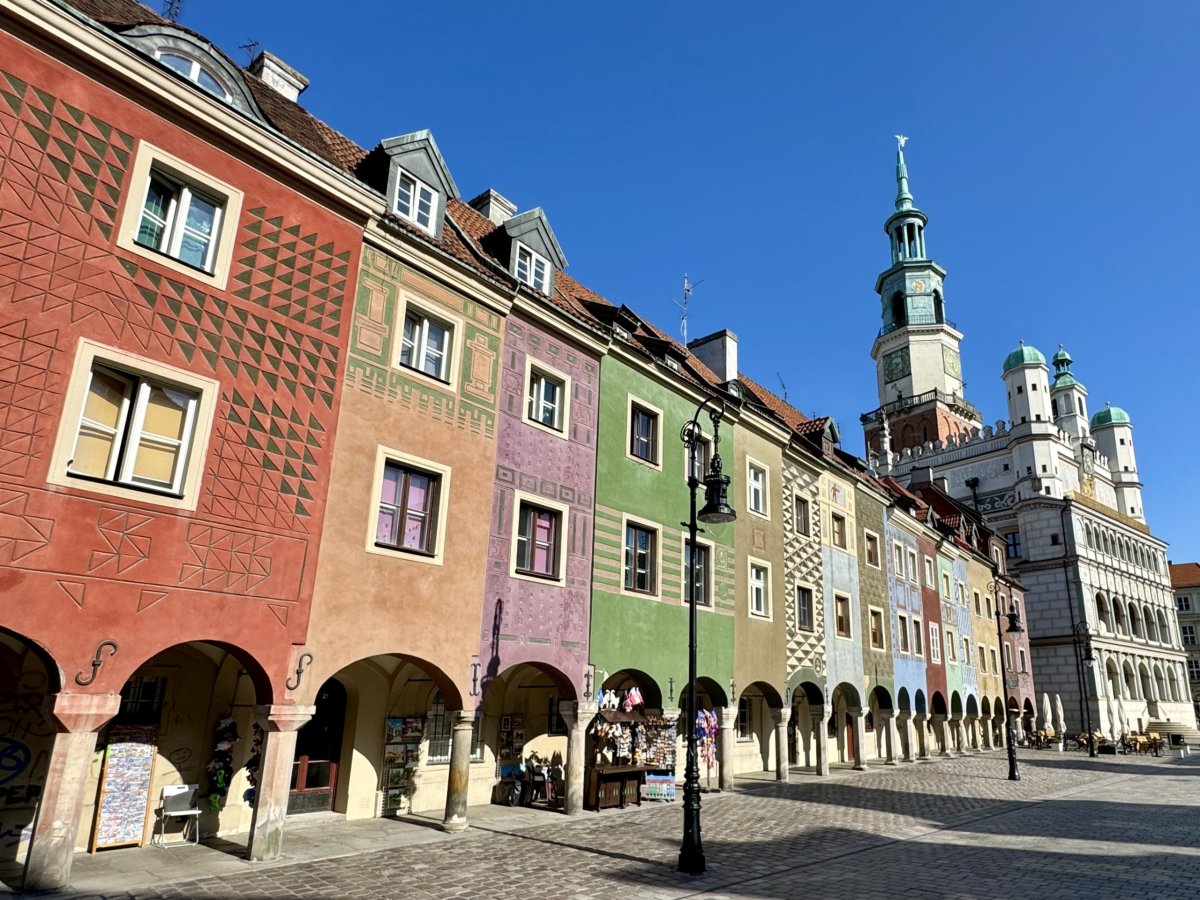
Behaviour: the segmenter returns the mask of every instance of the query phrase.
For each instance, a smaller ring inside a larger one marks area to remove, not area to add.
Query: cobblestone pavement
[[[997,753],[792,782],[742,780],[736,793],[706,797],[703,809],[703,836],[709,871],[698,877],[675,872],[682,816],[680,805],[651,805],[621,813],[564,817],[513,834],[473,830],[453,841],[160,886],[157,892],[90,895],[111,900],[175,898],[516,898],[683,897],[788,898],[806,895],[855,898],[1131,897],[1200,898],[1200,760],[1101,757],[1094,760],[1068,754],[1021,752],[1021,782],[1008,782],[1005,758]]]

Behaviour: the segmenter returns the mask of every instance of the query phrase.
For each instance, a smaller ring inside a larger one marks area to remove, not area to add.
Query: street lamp
[[[686,727],[686,758],[683,807],[684,813],[683,838],[678,861],[678,870],[688,874],[698,874],[705,871],[706,865],[701,838],[700,813],[700,784],[698,766],[696,732],[697,698],[697,561],[698,520],[707,524],[727,523],[736,520],[736,513],[728,502],[729,476],[722,474],[722,463],[719,453],[719,423],[726,410],[725,401],[718,399],[719,407],[708,410],[713,430],[713,453],[708,470],[700,480],[696,474],[697,445],[701,438],[699,418],[706,406],[716,398],[709,396],[701,403],[692,419],[683,426],[680,436],[688,452],[688,484],[690,497],[689,520],[685,524],[689,534],[687,577],[687,594],[689,599],[688,696]],[[697,513],[697,491],[702,483],[705,491],[704,507]]]
[[[1009,767],[1008,780],[1019,781],[1020,777],[1017,760],[1014,721],[1018,712],[1007,705],[1008,686],[1005,682],[1005,718],[1007,751]],[[1003,660],[1003,635],[1001,631],[1002,620],[1007,618],[1008,626],[1003,632],[1009,634],[1020,634],[1024,632],[1020,622],[1020,617],[1014,601],[1006,614],[1002,612],[998,602],[996,606],[996,618],[998,642],[1001,646],[1001,656]],[[996,597],[996,583],[992,582],[988,587],[990,592]]]
[[[1079,682],[1080,694],[1086,720],[1088,740],[1089,757],[1096,757],[1095,744],[1092,722],[1090,716],[1090,693],[1088,688],[1086,672],[1096,659],[1092,643],[1092,637],[1090,629],[1084,620],[1075,624],[1072,629],[1072,637],[1075,647],[1077,662],[1077,675]]]

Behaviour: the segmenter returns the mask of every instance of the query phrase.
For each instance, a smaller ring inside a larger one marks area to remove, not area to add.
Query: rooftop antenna
[[[782,378],[782,377],[777,371],[776,376],[782,390],[782,400],[786,403],[788,399],[788,392],[786,384]]]
[[[686,272],[683,277],[683,295],[682,300],[674,300],[673,302],[682,310],[681,323],[682,342],[686,348],[688,341],[688,328],[687,330],[689,304],[691,295],[695,288],[706,279],[701,279],[693,284],[690,280]]]
[[[260,45],[258,41],[250,39],[248,41],[240,45],[239,44],[239,49],[244,50],[247,54],[251,62],[253,61]]]
[[[164,0],[161,15],[165,18],[172,22],[177,22],[181,16],[183,0]]]

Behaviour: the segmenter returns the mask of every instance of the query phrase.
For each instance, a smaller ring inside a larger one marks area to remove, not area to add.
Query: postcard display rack
[[[406,813],[415,787],[415,775],[419,764],[420,750],[425,731],[425,717],[388,717],[386,721],[385,748],[385,762],[383,778],[383,815],[393,815]]]
[[[595,810],[641,803],[642,798],[661,800],[675,800],[675,775],[676,721],[655,715],[648,716],[636,710],[626,711],[604,709],[600,711],[592,722],[593,756],[585,778],[585,808]]]

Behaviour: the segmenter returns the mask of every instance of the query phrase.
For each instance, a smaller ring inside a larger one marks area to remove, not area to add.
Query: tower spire
[[[895,211],[902,212],[914,209],[913,198],[909,189],[907,171],[903,151],[904,146],[909,138],[898,133],[895,137],[897,142],[897,165],[896,172],[898,191],[895,203]]]

